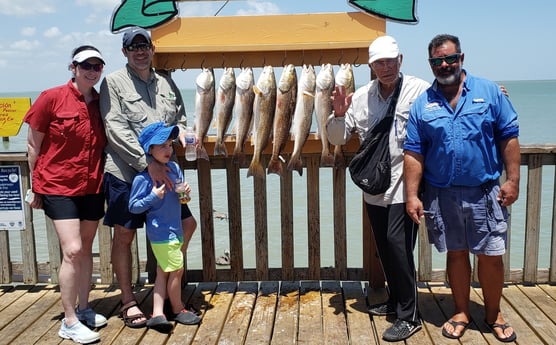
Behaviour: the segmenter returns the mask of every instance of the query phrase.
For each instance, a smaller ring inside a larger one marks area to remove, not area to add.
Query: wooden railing
[[[346,213],[346,207],[363,207],[362,197],[355,200],[346,200],[346,186],[352,183],[346,174],[345,168],[320,167],[321,141],[311,134],[303,149],[304,172],[306,177],[307,237],[308,265],[298,268],[294,264],[294,201],[300,193],[293,188],[293,179],[297,172],[289,173],[279,179],[280,188],[279,205],[271,207],[272,212],[280,213],[280,243],[269,243],[268,224],[267,177],[252,177],[254,206],[254,224],[255,268],[247,268],[244,263],[242,210],[250,205],[242,205],[241,183],[246,183],[240,176],[241,167],[228,158],[210,156],[210,161],[200,160],[189,162],[182,159],[180,163],[190,174],[197,173],[199,212],[198,220],[202,249],[202,269],[189,269],[187,275],[188,281],[253,281],[276,280],[369,280],[371,286],[378,286],[384,283],[366,214],[362,212],[361,223],[363,228],[361,242],[363,263],[361,267],[348,267]],[[556,164],[556,145],[529,145],[521,147],[522,159],[521,164],[527,170],[522,176],[522,185],[527,187],[521,191],[520,198],[526,198],[526,219],[523,252],[523,267],[510,267],[508,259],[520,249],[512,247],[511,241],[506,255],[506,280],[513,282],[556,282],[556,187],[549,189],[542,187],[551,184],[556,186],[556,173],[547,182],[543,181],[543,168],[553,169]],[[27,208],[25,229],[19,232],[21,248],[11,248],[7,231],[0,231],[0,283],[6,284],[19,281],[30,284],[48,279],[57,284],[57,273],[61,258],[57,239],[50,220],[46,220],[48,248],[48,262],[37,262],[36,249],[32,213]],[[223,169],[226,175],[230,255],[233,259],[229,268],[216,268],[212,178],[211,172],[215,169]],[[435,251],[427,241],[426,229],[421,226],[417,251],[418,265],[418,278],[422,281],[446,281],[445,269],[433,269],[432,259]],[[101,226],[97,237],[99,252],[94,261],[94,272],[103,284],[115,282],[110,260],[111,229]],[[550,228],[551,243],[542,245],[549,248],[549,267],[539,267],[541,195],[548,195],[552,203]],[[30,185],[26,153],[0,153],[0,165],[21,165],[24,191]],[[321,230],[333,228],[334,265],[325,267],[321,266]],[[321,224],[319,202],[321,193],[333,193],[333,224]],[[140,257],[136,240],[133,251],[133,281],[139,281],[146,269],[146,257]],[[281,247],[281,263],[280,267],[269,267],[269,245]],[[320,169],[332,169],[332,185],[322,185],[319,180]],[[349,160],[358,147],[357,140],[351,140],[344,148],[345,158]],[[21,250],[22,262],[11,262],[10,251]],[[215,137],[209,137],[206,143],[207,151],[212,153]],[[227,139],[226,144],[229,152],[233,152],[234,141]],[[268,161],[271,151],[269,146],[263,156],[264,164]],[[293,143],[289,142],[283,152],[292,152]],[[251,145],[245,145],[248,156],[253,153]],[[184,157],[182,148],[176,148],[178,157]],[[474,269],[475,281],[478,275]]]

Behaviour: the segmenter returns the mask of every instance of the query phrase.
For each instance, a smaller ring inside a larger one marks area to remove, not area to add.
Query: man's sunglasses
[[[429,62],[431,65],[436,67],[441,65],[444,60],[447,64],[452,64],[460,60],[461,55],[462,54],[458,53],[455,54],[448,55],[443,57],[429,58]]]
[[[146,43],[134,43],[124,48],[129,52],[138,51],[146,51],[151,49],[152,48],[152,44]]]
[[[76,64],[78,65],[84,70],[88,71],[93,70],[96,72],[101,72],[103,69],[104,65],[101,63],[97,64],[93,64],[86,62]]]

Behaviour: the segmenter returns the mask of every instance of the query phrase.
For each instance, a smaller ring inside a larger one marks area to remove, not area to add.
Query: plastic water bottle
[[[187,161],[194,161],[198,158],[197,157],[195,142],[196,140],[194,131],[193,131],[192,127],[188,127],[186,128],[185,141],[186,145],[185,150],[185,157]]]
[[[182,181],[182,179],[178,178],[175,181],[175,190],[178,195],[181,204],[187,204],[191,199],[190,195],[186,192],[185,185],[185,181]]]

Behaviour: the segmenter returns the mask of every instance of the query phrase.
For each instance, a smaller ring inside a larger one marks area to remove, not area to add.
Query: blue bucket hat
[[[151,124],[144,128],[139,137],[139,141],[142,147],[148,155],[151,144],[152,145],[165,143],[168,139],[174,139],[178,137],[179,133],[179,128],[176,126],[171,126],[167,127],[163,122],[157,122]]]

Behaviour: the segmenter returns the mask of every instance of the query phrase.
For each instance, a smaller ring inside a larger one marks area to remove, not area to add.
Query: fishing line
[[[226,0],[225,2],[218,10],[214,15],[215,16],[217,16],[226,5],[228,4],[229,0]]]

